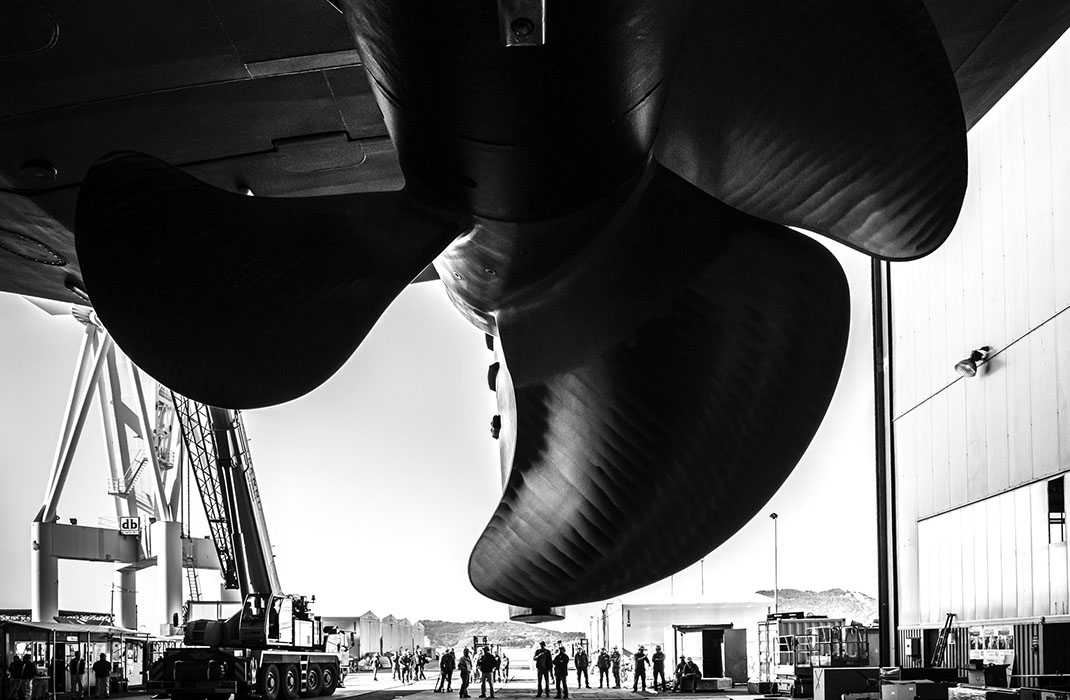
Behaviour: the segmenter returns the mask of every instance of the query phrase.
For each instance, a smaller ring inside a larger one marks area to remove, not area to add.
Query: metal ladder
[[[947,615],[945,623],[939,634],[935,648],[930,661],[930,667],[940,667],[944,662],[945,654],[947,646],[948,638],[951,632],[953,620],[957,614],[950,612],[945,615]]]

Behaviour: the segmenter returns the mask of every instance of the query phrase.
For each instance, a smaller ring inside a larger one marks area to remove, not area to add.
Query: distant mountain
[[[784,613],[797,611],[834,618],[845,618],[848,622],[853,621],[870,625],[877,616],[878,601],[872,597],[863,593],[836,588],[823,591],[815,591],[791,589],[779,589],[779,610]],[[772,598],[774,594],[774,590],[760,590],[755,592]]]
[[[584,632],[564,632],[547,629],[530,624],[500,621],[453,622],[434,620],[421,620],[430,644],[437,647],[447,646],[462,647],[470,644],[474,636],[486,636],[489,643],[512,647],[532,647],[540,641],[555,642],[559,640],[567,643],[585,637]]]

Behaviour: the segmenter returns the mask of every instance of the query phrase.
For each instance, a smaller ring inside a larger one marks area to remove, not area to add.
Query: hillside
[[[436,620],[422,620],[426,634],[432,646],[453,646],[460,647],[470,643],[473,636],[486,636],[489,642],[511,647],[533,647],[540,641],[552,642],[559,640],[568,642],[585,637],[583,632],[562,632],[522,623],[499,621],[452,622]]]
[[[815,591],[791,589],[779,589],[779,610],[783,612],[801,611],[805,613],[820,614],[834,618],[843,617],[849,622],[853,620],[865,624],[871,623],[877,617],[878,601],[870,596],[856,591],[849,591],[839,588],[822,591]],[[760,590],[755,592],[773,598],[774,590]]]

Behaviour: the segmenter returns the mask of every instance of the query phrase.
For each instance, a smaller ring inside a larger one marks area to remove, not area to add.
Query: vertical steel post
[[[893,413],[891,299],[890,267],[888,262],[873,259],[871,263],[875,428],[876,486],[878,565],[879,666],[899,665],[897,642],[898,612],[898,577],[897,566],[895,466]]]

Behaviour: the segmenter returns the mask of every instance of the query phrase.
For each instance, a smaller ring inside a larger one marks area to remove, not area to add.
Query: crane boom
[[[225,588],[240,589],[243,598],[251,593],[280,593],[281,589],[243,423],[237,411],[208,406],[174,393],[175,405],[190,458],[193,473],[205,510],[212,538],[219,556]]]

